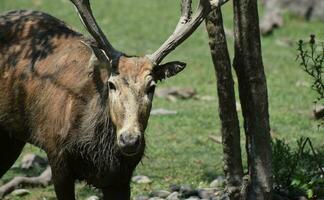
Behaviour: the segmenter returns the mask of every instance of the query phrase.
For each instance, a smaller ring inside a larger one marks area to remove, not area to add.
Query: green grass
[[[132,185],[133,195],[144,194],[152,190],[167,188],[172,183],[184,183],[196,186],[206,186],[216,176],[222,174],[222,146],[212,142],[207,138],[210,133],[220,135],[220,125],[218,115],[217,102],[206,102],[194,100],[179,101],[175,103],[155,98],[154,103],[154,108],[164,108],[178,111],[178,115],[170,116],[152,116],[146,133],[147,145],[146,156],[138,167],[135,173],[149,176],[154,182],[148,185]],[[296,55],[296,42],[300,39],[308,39],[309,34],[314,33],[324,40],[324,24],[319,22],[308,23],[292,16],[285,15],[285,27],[275,32],[272,36],[262,39],[263,49],[263,58],[268,82],[270,107],[271,124],[273,137],[284,138],[293,145],[300,136],[308,136],[314,141],[315,145],[324,145],[323,130],[318,131],[316,122],[311,119],[311,110],[315,96],[307,86],[296,86],[297,82],[309,82],[308,76],[304,74],[295,61]],[[116,48],[129,54],[141,55],[153,52],[169,35],[173,30],[178,20],[179,12],[179,2],[172,0],[143,0],[134,2],[130,0],[92,0],[94,12],[102,28]],[[215,78],[208,45],[207,33],[202,25],[196,33],[165,60],[181,60],[188,63],[187,69],[178,76],[160,84],[160,87],[174,86],[185,87],[194,87],[200,95],[216,96]],[[65,21],[78,30],[85,32],[72,6],[68,0],[55,1],[51,0],[0,0],[0,11],[22,8],[41,10],[49,13]],[[19,199],[29,200],[34,199],[55,199],[53,186],[45,188],[38,188],[32,189],[32,194]],[[225,27],[232,31],[232,7],[230,3],[224,7]],[[83,199],[97,191],[78,183],[77,192],[78,198]],[[2,181],[12,178],[18,172],[11,170],[3,177]],[[45,154],[32,146],[27,146],[24,152],[36,151],[41,154]],[[233,39],[228,37],[230,50],[232,51]],[[281,44],[286,41],[291,42],[292,46]]]

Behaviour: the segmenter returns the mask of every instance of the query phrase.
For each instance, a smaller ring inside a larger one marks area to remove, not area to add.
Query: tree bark
[[[224,157],[224,170],[227,182],[227,191],[230,195],[230,199],[240,199],[240,191],[242,183],[243,171],[241,155],[239,122],[236,109],[236,105],[234,83],[232,76],[230,57],[228,51],[225,33],[223,26],[222,14],[220,8],[217,8],[210,13],[206,20],[206,26],[209,37],[209,45],[211,50],[211,54],[214,65],[216,78],[217,78],[217,89],[219,101],[219,114],[221,122],[222,131],[222,138]]]
[[[249,178],[245,193],[245,198],[251,200],[271,200],[272,185],[271,164],[271,145],[269,119],[268,106],[267,86],[262,59],[259,22],[257,6],[257,0],[234,0],[234,26],[235,48],[234,67],[238,77],[239,89],[239,93],[244,120],[244,126],[246,137],[246,148],[248,156],[248,162]]]

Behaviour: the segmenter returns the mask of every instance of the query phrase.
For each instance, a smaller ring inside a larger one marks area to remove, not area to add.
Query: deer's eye
[[[109,80],[108,85],[110,91],[115,91],[116,89],[116,87],[114,83],[110,81]]]

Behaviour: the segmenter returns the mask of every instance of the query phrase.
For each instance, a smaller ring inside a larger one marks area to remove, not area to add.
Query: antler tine
[[[171,52],[178,46],[188,38],[199,26],[209,13],[214,6],[220,6],[229,0],[199,0],[199,4],[197,9],[192,18],[191,17],[192,10],[191,8],[192,0],[182,0],[181,7],[181,16],[179,21],[173,33],[162,45],[157,51],[150,55],[147,55],[154,64],[157,65]]]
[[[106,37],[101,29],[98,25],[92,13],[91,7],[89,1],[90,0],[70,0],[75,6],[81,20],[88,31],[97,42],[99,46],[105,53],[109,59],[110,60],[112,60],[121,56],[123,54],[122,53],[116,50],[111,44]]]
[[[182,0],[181,5],[181,16],[179,21],[177,27],[180,27],[182,23],[183,24],[184,24],[191,20],[192,10],[192,0]]]

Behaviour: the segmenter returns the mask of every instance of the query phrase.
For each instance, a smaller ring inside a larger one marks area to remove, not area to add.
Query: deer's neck
[[[81,120],[79,129],[78,138],[75,138],[71,150],[83,159],[89,162],[92,162],[94,166],[98,167],[99,170],[103,170],[107,167],[111,168],[119,164],[118,158],[119,153],[116,144],[116,134],[115,127],[112,123],[109,116],[109,107],[103,104],[101,97],[97,97],[90,101],[85,110]]]
[[[126,171],[132,171],[143,156],[143,154],[137,155],[139,156],[129,158],[122,155],[116,143],[116,130],[114,125],[110,119],[109,112],[109,108],[107,104],[103,104],[100,96],[92,100],[87,107],[81,121],[78,138],[74,139],[72,145],[69,149],[72,153],[88,167],[94,169],[93,173],[98,174],[96,175],[119,171],[121,172]]]

